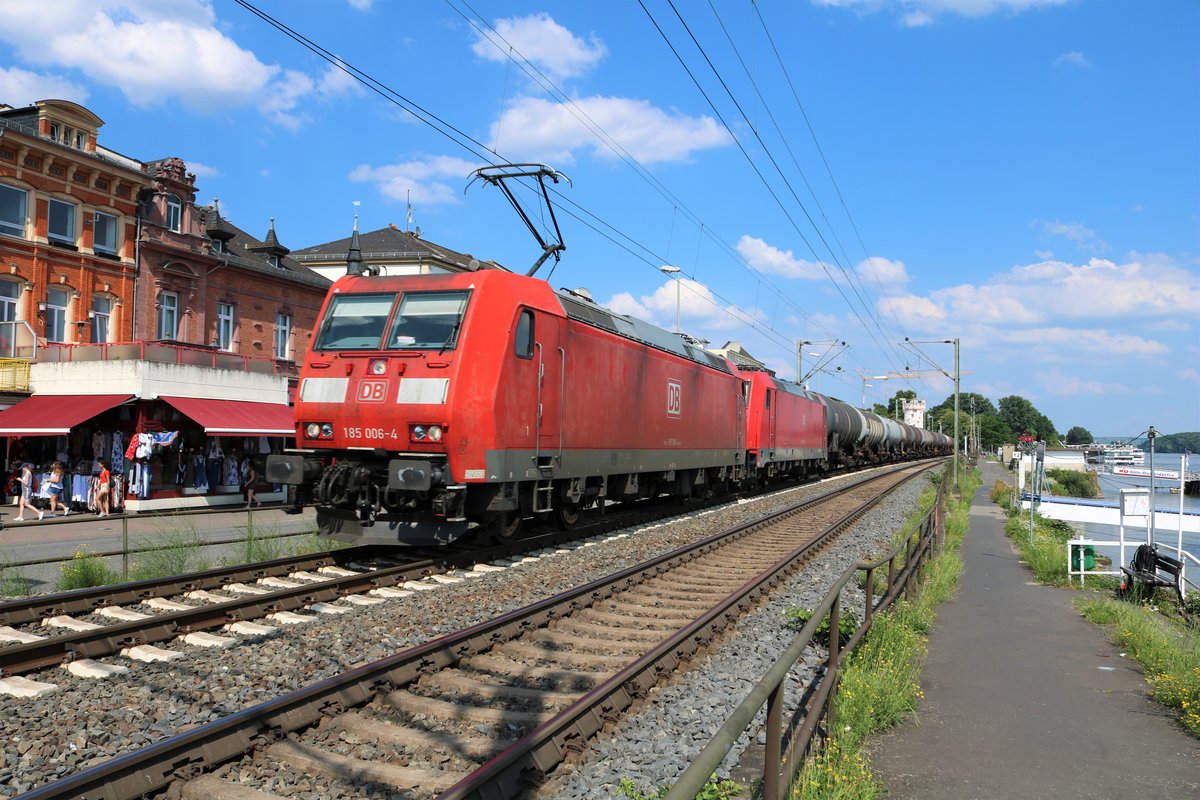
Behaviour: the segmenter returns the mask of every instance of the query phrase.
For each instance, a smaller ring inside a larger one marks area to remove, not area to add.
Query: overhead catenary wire
[[[259,9],[247,0],[235,0],[239,5],[311,52],[349,75],[385,100],[398,106],[418,120],[479,160],[486,162],[499,155],[486,145],[418,103],[323,47],[271,15]],[[560,199],[580,212],[576,214],[564,209],[565,213],[582,222],[597,233],[633,255],[639,250],[645,253],[654,253],[651,249],[637,242],[610,223],[557,192]],[[728,305],[716,305],[717,309],[755,330],[791,353],[793,348],[793,340],[768,324],[745,312],[718,292],[706,287],[713,297]],[[760,282],[770,287],[775,294],[801,315],[823,328],[787,296],[746,263],[743,257],[735,255],[736,261],[756,275]],[[727,243],[713,235],[711,226],[707,226],[690,210],[687,216],[700,226],[701,232],[732,255],[734,251]],[[639,256],[640,260],[657,269],[655,262],[662,259]],[[581,215],[587,216],[598,224],[587,223]],[[601,227],[617,235],[608,235]],[[618,238],[631,244],[622,244]]]

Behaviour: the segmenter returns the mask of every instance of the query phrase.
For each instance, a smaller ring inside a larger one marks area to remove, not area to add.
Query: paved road
[[[1149,699],[1140,667],[1108,642],[1102,629],[1081,617],[1071,606],[1073,591],[1036,585],[1003,536],[1003,515],[987,495],[996,478],[1007,477],[998,465],[988,463],[983,470],[984,483],[972,499],[970,531],[963,545],[964,570],[957,598],[941,607],[930,639],[930,655],[921,680],[924,696],[918,720],[883,735],[872,751],[872,766],[888,787],[888,800],[969,800],[973,798],[1126,798],[1174,800],[1200,797],[1200,742],[1186,733],[1169,712]]]
[[[245,509],[196,513],[175,517],[150,514],[130,514],[99,518],[92,514],[73,514],[31,521],[28,510],[24,523],[13,522],[15,506],[2,506],[0,513],[0,570],[14,563],[56,558],[69,558],[82,547],[96,553],[122,550],[122,538],[127,534],[130,548],[152,546],[157,543],[185,540],[211,541],[246,537],[247,521],[251,521],[258,536],[315,530],[315,514],[311,508],[298,515],[286,514],[281,507],[257,507],[250,516]],[[20,574],[34,581],[33,591],[50,591],[56,588],[60,568],[58,564],[19,567]],[[214,564],[219,558],[241,552],[236,546],[206,547],[204,557]],[[111,568],[121,570],[121,559],[113,558],[108,560]],[[280,546],[287,547],[285,538]]]

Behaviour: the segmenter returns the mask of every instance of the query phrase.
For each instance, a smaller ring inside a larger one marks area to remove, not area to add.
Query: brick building
[[[85,504],[101,458],[109,458],[128,491],[126,507],[138,510],[240,502],[238,474],[267,453],[288,444],[292,428],[289,398],[330,281],[290,258],[271,223],[262,241],[222,218],[216,206],[197,206],[195,178],[178,157],[142,162],[100,147],[96,138],[103,121],[79,104],[48,99],[22,109],[0,106],[0,375],[0,407],[16,404],[0,413],[0,437],[5,437],[9,463],[64,461],[71,467],[75,503]],[[125,444],[152,437],[145,451]]]

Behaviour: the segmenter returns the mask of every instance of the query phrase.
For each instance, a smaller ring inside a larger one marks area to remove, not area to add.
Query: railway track
[[[922,465],[859,482],[851,491],[830,493],[760,522],[744,525],[523,609],[407,650],[136,751],[29,793],[29,797],[134,797],[159,790],[177,779],[193,783],[172,788],[185,796],[213,796],[229,789],[198,773],[256,746],[257,754],[233,769],[237,774],[274,769],[329,771],[355,785],[346,791],[370,796],[412,790],[417,797],[440,792],[446,797],[516,797],[561,762],[582,750],[597,731],[613,722],[664,676],[669,676],[729,624],[873,502],[852,495],[865,492],[878,497],[880,480],[899,481],[895,473],[916,474]]]
[[[0,603],[0,680],[68,663],[77,674],[96,675],[105,671],[94,659],[123,652],[135,660],[167,660],[171,653],[151,646],[180,637],[197,646],[224,646],[227,641],[194,635],[216,630],[255,635],[270,632],[254,620],[297,622],[290,614],[306,609],[335,614],[349,605],[374,603],[373,597],[397,597],[429,587],[447,573],[475,576],[479,564],[510,558],[679,513],[678,507],[664,510],[661,504],[645,504],[602,515],[593,515],[571,531],[550,530],[548,525],[526,538],[486,547],[461,542],[442,547],[387,548],[380,546],[364,546],[189,573],[157,579],[36,596]],[[13,684],[0,683],[0,693]]]

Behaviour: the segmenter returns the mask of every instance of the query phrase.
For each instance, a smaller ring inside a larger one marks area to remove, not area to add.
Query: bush
[[[109,568],[101,558],[88,552],[84,547],[74,553],[71,560],[62,564],[60,568],[59,590],[64,591],[82,588],[88,588],[113,584],[120,581],[120,574]]]
[[[991,500],[996,504],[1006,509],[1010,509],[1012,504],[1011,491],[1011,487],[1005,482],[1001,480],[996,480],[991,490],[990,495]]]
[[[1056,495],[1086,498],[1098,498],[1103,496],[1098,484],[1095,473],[1063,469],[1047,469],[1046,473],[1052,494]]]

